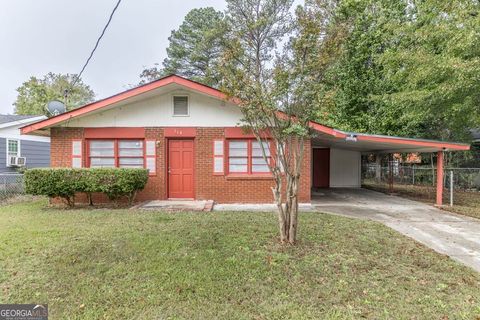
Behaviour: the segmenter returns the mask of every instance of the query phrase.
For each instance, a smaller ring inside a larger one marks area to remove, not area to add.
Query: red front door
[[[319,149],[315,148],[313,151],[313,187],[320,188],[328,188],[329,186],[330,159],[330,149],[326,148]]]
[[[168,190],[169,198],[194,198],[194,145],[193,140],[169,140],[168,149]]]

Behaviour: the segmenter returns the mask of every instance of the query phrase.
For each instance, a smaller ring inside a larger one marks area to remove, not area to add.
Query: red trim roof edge
[[[21,128],[21,133],[26,134],[70,119],[102,108],[155,89],[173,83],[182,85],[190,89],[224,100],[229,98],[219,90],[192,80],[184,78],[180,76],[172,74],[148,83],[119,93],[111,96],[88,104],[78,108],[50,118],[22,127]],[[441,148],[457,150],[469,150],[471,145],[465,144],[430,140],[405,138],[397,137],[372,135],[357,133],[347,133],[318,123],[310,120],[309,126],[313,129],[337,138],[345,138],[351,134],[356,135],[358,140],[403,144],[409,144],[428,147]],[[229,99],[235,103],[239,102],[235,99]]]
[[[407,138],[391,136],[386,136],[369,134],[359,133],[349,133],[339,130],[311,121],[309,126],[313,129],[318,131],[332,136],[338,138],[345,138],[350,135],[356,136],[358,140],[362,141],[383,142],[388,143],[403,144],[407,144],[426,147],[430,147],[443,149],[460,150],[470,150],[470,145],[468,144],[451,142],[447,142],[432,140],[423,139]]]

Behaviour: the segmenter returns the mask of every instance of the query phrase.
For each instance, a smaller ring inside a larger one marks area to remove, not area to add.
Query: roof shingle
[[[16,115],[0,114],[0,124],[22,120],[32,118],[38,117],[38,115]]]

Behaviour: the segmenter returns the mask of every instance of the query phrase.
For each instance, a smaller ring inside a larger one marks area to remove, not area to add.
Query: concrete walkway
[[[364,189],[345,189],[326,189],[312,194],[312,203],[319,211],[351,217],[378,221],[395,230],[418,241],[440,253],[445,254],[480,272],[480,220],[459,215],[447,213],[432,206],[417,202]]]
[[[196,201],[192,200],[153,200],[141,204],[132,208],[133,209],[153,210],[170,211],[174,212],[179,211],[198,211],[207,212],[212,211],[213,205],[213,200],[200,200]]]

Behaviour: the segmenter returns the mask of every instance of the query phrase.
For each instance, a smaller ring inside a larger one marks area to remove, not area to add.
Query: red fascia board
[[[362,141],[369,141],[383,143],[390,143],[407,145],[411,145],[421,147],[430,147],[442,149],[459,150],[470,150],[470,145],[464,144],[444,142],[431,141],[427,141],[419,139],[417,140],[415,139],[395,137],[382,137],[370,135],[362,135],[357,135],[357,140]]]
[[[335,129],[312,121],[311,120],[309,124],[311,128],[315,130],[332,136],[338,138],[346,138],[347,136],[348,135]]]
[[[227,100],[228,98],[225,94],[218,90],[191,80],[175,75],[171,75],[152,82],[120,93],[59,115],[27,126],[21,128],[21,133],[26,134],[61,122],[105,107],[155,89],[169,84],[174,83],[184,86],[192,90],[212,96],[220,99]],[[428,147],[443,148],[455,150],[469,150],[471,146],[467,145],[443,142],[428,141],[391,137],[382,137],[370,135],[358,135],[357,140],[392,143],[405,144]],[[312,121],[309,124],[311,128],[337,138],[345,138],[348,134]],[[279,110],[279,115],[285,117],[289,117],[284,113]],[[239,99],[228,99],[234,103],[238,103]]]
[[[367,141],[383,143],[390,143],[406,145],[412,145],[422,147],[430,147],[442,149],[459,150],[469,150],[471,145],[465,144],[444,142],[438,141],[428,141],[420,139],[403,138],[399,137],[380,136],[364,134],[358,134],[352,133],[354,136],[355,134],[358,141]],[[318,131],[332,136],[336,138],[346,138],[349,134],[321,124],[311,121],[309,126],[313,129]]]
[[[309,127],[319,132],[320,132],[333,136],[333,137],[344,138],[348,135],[335,129],[321,124],[313,121],[309,121]],[[290,116],[284,112],[282,111],[278,111],[277,114],[278,117],[284,120],[291,119],[294,121],[296,120],[296,116]]]
[[[137,138],[141,139],[145,138],[145,128],[141,127],[109,127],[111,128],[105,127],[106,128],[84,128],[84,137],[87,139],[102,139],[115,138],[132,139]]]
[[[59,115],[21,128],[21,133],[26,134],[67,120],[79,116],[83,115],[122,101],[127,99],[164,86],[173,83],[181,85],[198,92],[209,95],[222,100],[227,100],[228,98],[225,94],[218,90],[191,80],[175,75],[171,75],[161,79],[120,93],[112,96],[86,105],[81,107]]]
[[[329,127],[313,121],[309,121],[309,127],[319,132],[320,132],[339,138],[344,138],[348,135],[331,127]],[[297,117],[291,116],[281,111],[277,112],[278,117],[285,120],[289,118],[289,117],[295,121]]]

